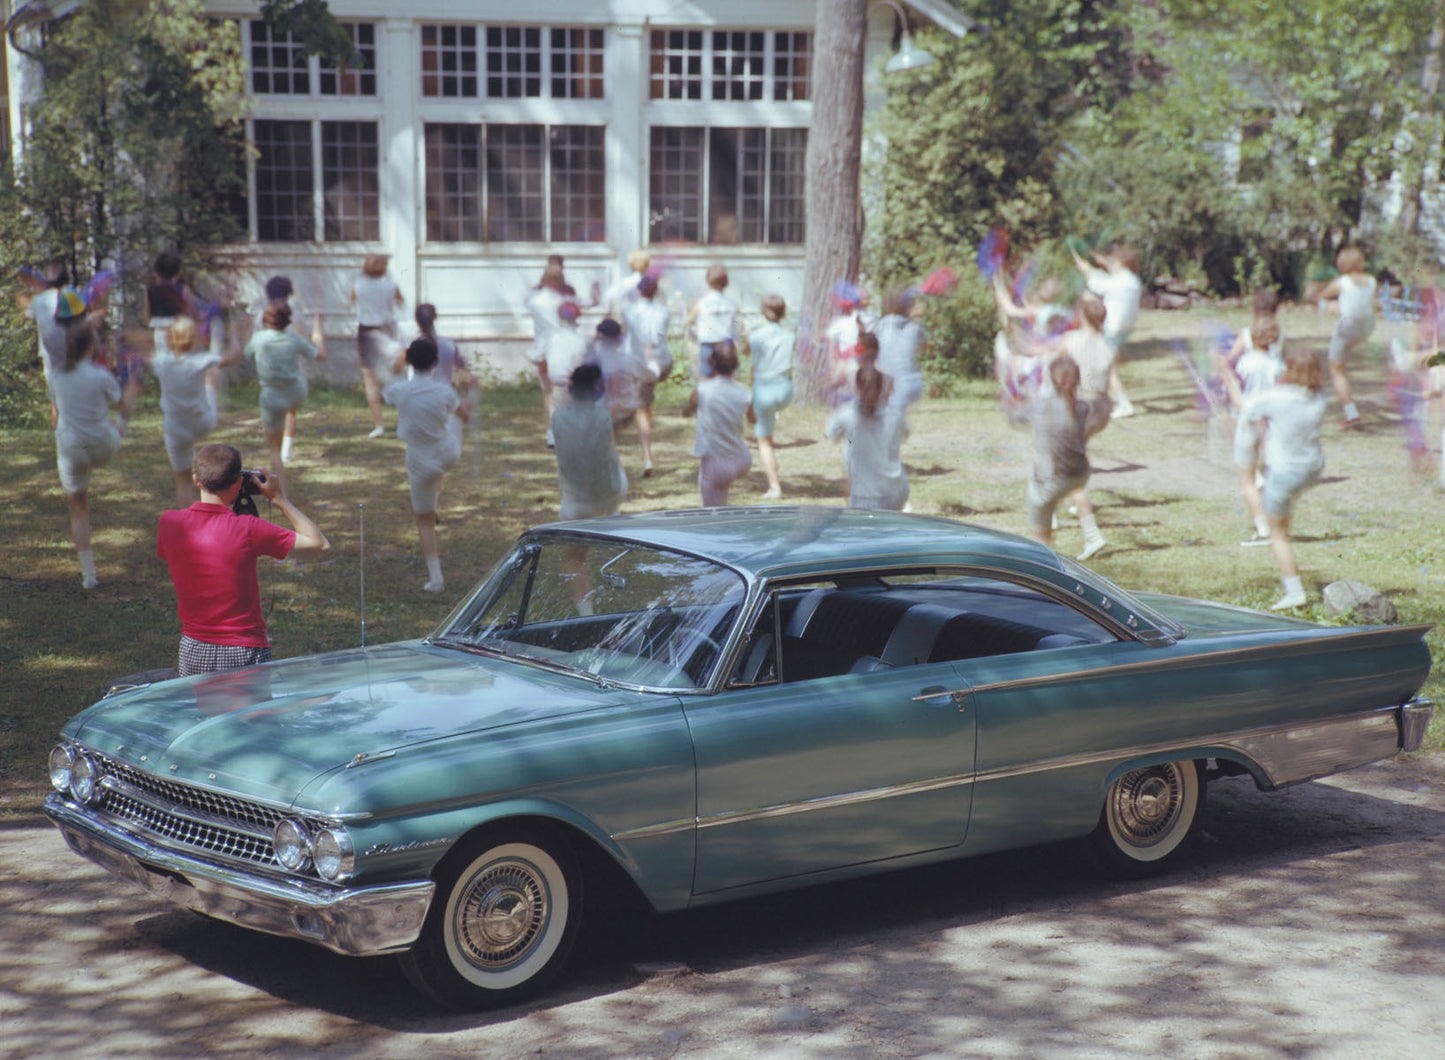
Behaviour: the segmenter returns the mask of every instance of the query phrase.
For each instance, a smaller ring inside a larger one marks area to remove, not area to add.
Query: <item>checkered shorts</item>
[[[273,653],[269,647],[217,645],[199,641],[183,634],[180,641],[178,668],[181,676],[234,669],[270,661]]]

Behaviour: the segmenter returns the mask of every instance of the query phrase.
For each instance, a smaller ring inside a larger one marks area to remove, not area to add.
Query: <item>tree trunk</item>
[[[864,54],[868,0],[817,0],[814,41],[813,118],[806,155],[806,251],[804,301],[799,318],[803,372],[799,372],[800,397],[816,398],[815,361],[831,314],[830,287],[839,279],[856,280],[859,266],[862,228],[859,194],[862,131]]]
[[[1445,46],[1445,2],[1437,6],[1436,18],[1428,39],[1421,77],[1422,106],[1433,116],[1438,113],[1435,98],[1440,89],[1442,78],[1442,50]],[[1418,236],[1423,185],[1423,171],[1413,179],[1404,190],[1399,228],[1408,236]],[[1428,143],[1419,147],[1425,155],[1420,162],[1422,169],[1429,164],[1430,156],[1439,151],[1438,120],[1432,120],[1427,123],[1430,134]]]

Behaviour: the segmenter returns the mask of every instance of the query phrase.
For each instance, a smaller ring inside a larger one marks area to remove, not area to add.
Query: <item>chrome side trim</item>
[[[1378,630],[1366,630],[1361,632],[1327,637],[1306,638],[1214,652],[1205,652],[1162,659],[1150,659],[1095,668],[1083,672],[1075,670],[968,686],[932,694],[928,698],[946,694],[978,693],[1034,687],[1044,687],[1086,677],[1090,679],[1123,675],[1153,670],[1165,671],[1232,663],[1254,655],[1294,650],[1301,654],[1322,654],[1335,652],[1345,640],[1378,637]],[[1432,627],[1423,625],[1412,627],[1391,627],[1401,631],[1417,631],[1422,635]],[[971,660],[957,660],[959,664]]]
[[[1233,752],[1259,765],[1269,790],[1337,773],[1389,757],[1405,748],[1412,731],[1407,726],[1419,726],[1418,741],[1435,705],[1420,698],[1402,707],[1389,707],[1312,722],[1282,724],[1221,734],[1207,734],[1189,741],[1176,740],[1042,760],[970,774],[961,773],[889,786],[658,823],[611,834],[618,841],[674,834],[690,830],[750,822],[928,792],[1016,778],[1029,775],[1152,757],[1178,751],[1198,757],[1218,757],[1220,752]]]
[[[122,879],[129,880],[157,896],[210,917],[268,933],[308,941],[348,956],[368,956],[399,952],[411,946],[419,935],[436,886],[431,880],[348,888],[306,879],[241,871],[149,843],[144,838],[108,825],[56,793],[46,798],[43,811],[58,827],[72,850]]]

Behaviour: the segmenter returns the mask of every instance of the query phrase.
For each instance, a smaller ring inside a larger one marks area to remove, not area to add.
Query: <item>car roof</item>
[[[604,535],[703,556],[753,574],[818,566],[902,560],[960,554],[1023,560],[1059,570],[1057,555],[1042,545],[1019,536],[938,517],[839,507],[778,505],[659,511],[552,524],[537,529],[544,532],[578,532]]]

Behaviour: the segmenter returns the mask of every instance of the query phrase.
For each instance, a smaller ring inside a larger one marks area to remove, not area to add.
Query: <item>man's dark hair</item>
[[[437,344],[431,339],[424,336],[416,339],[410,344],[406,352],[406,361],[414,370],[423,371],[433,368],[438,362]]]
[[[617,320],[607,316],[598,325],[596,329],[597,336],[609,339],[616,339],[620,337],[622,333],[621,327]]]
[[[267,280],[265,287],[265,293],[268,301],[281,301],[289,298],[294,292],[293,283],[287,275],[276,275]]]
[[[739,368],[739,361],[734,344],[731,340],[723,340],[713,344],[709,357],[709,363],[715,374],[723,376],[730,376]]]
[[[284,331],[291,324],[292,314],[290,308],[285,302],[274,301],[267,304],[263,312],[263,327],[270,330]]]
[[[181,274],[182,260],[179,254],[173,251],[164,251],[156,257],[153,268],[156,275],[164,280],[173,281]]]
[[[232,446],[221,443],[205,445],[196,454],[193,465],[193,473],[200,487],[210,493],[219,493],[235,483],[241,475],[242,459],[240,452]]]
[[[585,401],[596,400],[600,395],[602,376],[601,368],[594,363],[584,363],[576,368],[569,378],[569,392],[575,398]]]

